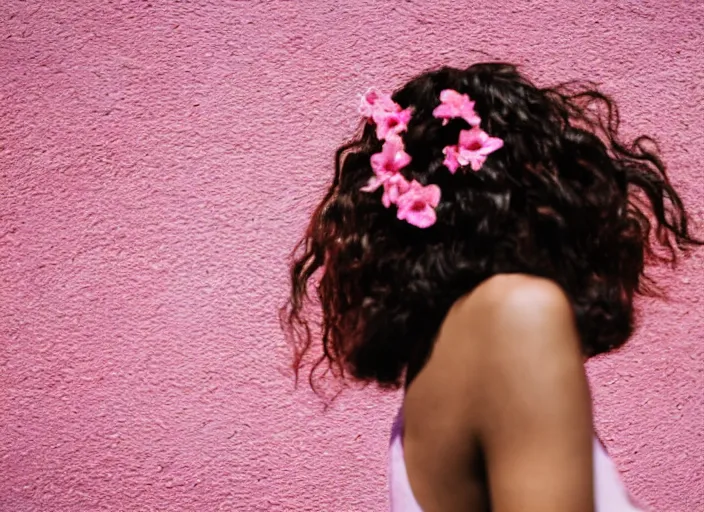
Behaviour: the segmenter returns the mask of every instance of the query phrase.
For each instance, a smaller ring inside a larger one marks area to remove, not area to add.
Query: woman
[[[390,96],[371,90],[363,97],[360,110],[366,121],[359,137],[338,149],[333,184],[313,215],[292,267],[292,292],[286,312],[298,371],[305,363],[314,341],[307,319],[309,304],[322,307],[322,357],[312,366],[311,383],[315,384],[318,371],[405,391],[404,404],[396,423],[390,451],[391,504],[394,511],[606,512],[636,510],[593,430],[590,395],[583,365],[585,359],[620,348],[633,333],[633,295],[650,290],[643,269],[649,260],[675,261],[678,254],[702,243],[691,234],[682,200],[669,181],[653,140],[645,136],[628,143],[617,138],[618,118],[614,103],[598,91],[574,84],[539,89],[509,64],[485,63],[464,69],[443,68],[419,75]],[[307,301],[310,287],[315,284],[318,301]]]

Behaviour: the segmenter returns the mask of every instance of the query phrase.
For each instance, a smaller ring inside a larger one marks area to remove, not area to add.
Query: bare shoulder
[[[474,400],[484,401],[486,391],[516,386],[552,386],[566,381],[566,376],[572,375],[580,380],[583,372],[581,347],[570,300],[558,284],[546,279],[525,275],[497,275],[487,280],[466,296],[457,301],[448,314],[438,334],[431,356],[419,376],[417,388],[434,388],[442,385],[444,396],[452,402]]]
[[[519,327],[555,321],[570,320],[573,315],[569,298],[558,284],[548,279],[521,274],[496,275],[483,283],[467,296],[459,300],[448,317],[448,321],[463,320],[482,320],[490,323],[500,319],[508,327],[515,326]]]
[[[491,278],[454,304],[443,323],[428,361],[408,389],[406,397],[409,406],[406,417],[411,428],[411,446],[432,439],[444,439],[448,445],[441,448],[462,458],[467,465],[476,460],[476,446],[481,446],[489,476],[491,502],[500,510],[592,510],[592,468],[591,463],[592,433],[591,402],[574,314],[569,298],[558,285],[548,280],[524,275],[502,275]]]
[[[579,349],[573,309],[568,297],[559,285],[547,279],[520,274],[494,276],[480,285],[471,293],[457,301],[448,314],[437,342],[439,351],[447,344],[449,350],[456,351],[459,345],[473,353],[478,347],[485,355],[487,351],[504,353],[521,352],[543,348],[560,353],[574,352]]]

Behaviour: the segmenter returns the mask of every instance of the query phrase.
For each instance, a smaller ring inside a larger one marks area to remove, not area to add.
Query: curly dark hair
[[[382,149],[372,124],[364,124],[358,137],[337,149],[333,182],[312,217],[305,236],[295,249],[291,274],[292,292],[282,314],[294,351],[295,373],[308,364],[314,337],[309,321],[311,306],[321,312],[322,356],[313,356],[310,378],[312,386],[323,373],[397,388],[414,376],[427,358],[440,325],[453,303],[492,275],[518,272],[551,279],[562,287],[572,303],[585,356],[589,357],[621,347],[634,331],[633,294],[653,292],[643,271],[650,259],[675,263],[679,254],[703,243],[691,234],[682,200],[671,184],[654,139],[643,135],[628,143],[618,139],[618,113],[615,103],[591,83],[572,82],[541,89],[522,76],[514,65],[482,62],[463,70],[445,67],[418,75],[391,96],[403,108],[412,107],[414,113],[402,140],[413,161],[401,171],[406,178],[439,185],[442,192],[435,225],[423,230],[397,219],[393,208],[384,208],[378,193],[360,192],[371,176],[370,156]],[[469,128],[461,118],[444,125],[432,115],[444,88],[470,95],[485,131],[504,140],[504,147],[491,155],[478,173],[462,168],[452,175],[443,164],[443,147],[456,143],[460,130]]]

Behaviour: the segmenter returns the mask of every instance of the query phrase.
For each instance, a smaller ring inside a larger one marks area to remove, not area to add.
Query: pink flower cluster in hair
[[[490,136],[479,127],[481,119],[474,110],[474,102],[465,94],[461,94],[454,90],[448,89],[442,91],[440,95],[441,104],[433,111],[434,117],[443,119],[443,126],[451,119],[460,118],[466,121],[473,128],[460,131],[458,144],[444,147],[443,151],[445,157],[443,164],[454,174],[459,167],[470,166],[475,172],[480,169],[489,155],[503,146],[503,139]]]
[[[397,207],[397,217],[417,227],[425,228],[434,224],[437,219],[435,209],[440,201],[440,188],[436,185],[423,186],[415,180],[409,181],[399,172],[411,162],[411,158],[406,151],[400,134],[406,130],[412,114],[411,109],[403,109],[388,96],[374,90],[370,90],[361,98],[360,113],[376,124],[377,139],[384,140],[382,151],[371,156],[370,162],[374,174],[362,191],[373,192],[383,186],[382,204],[388,208],[394,203]]]

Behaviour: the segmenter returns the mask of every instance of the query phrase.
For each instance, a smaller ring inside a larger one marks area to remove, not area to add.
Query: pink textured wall
[[[482,57],[471,49],[521,63],[539,82],[588,77],[599,81],[622,102],[626,131],[656,131],[674,175],[698,220],[704,219],[702,187],[704,180],[704,2],[667,0],[529,1],[239,1],[149,2],[142,0],[2,1],[0,13],[0,511],[95,511],[100,510],[385,511],[385,452],[389,426],[399,395],[348,391],[326,413],[308,389],[292,390],[275,313],[286,292],[286,257],[313,203],[330,176],[331,151],[357,124],[355,95],[371,84],[389,88],[426,67],[445,63],[464,65]],[[704,511],[704,342],[704,255],[697,254],[676,274],[663,276],[672,302],[643,301],[641,331],[626,351],[591,365],[598,425],[633,492],[660,511]]]

